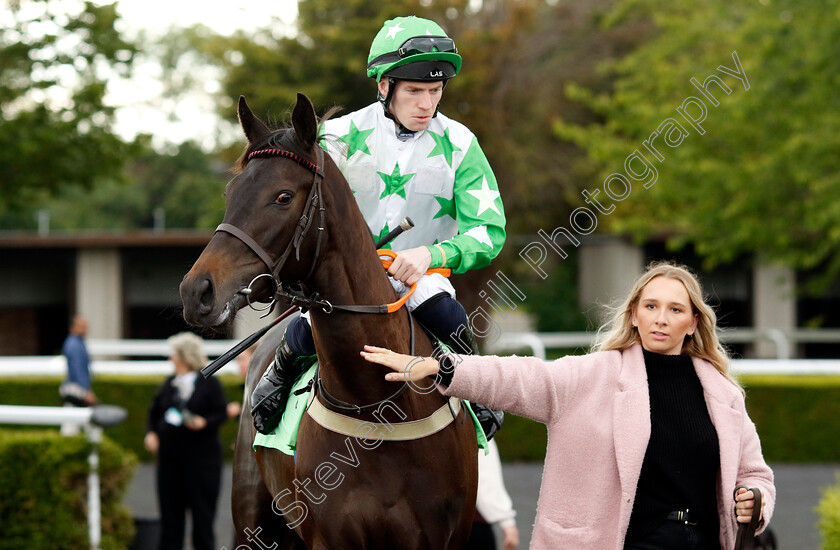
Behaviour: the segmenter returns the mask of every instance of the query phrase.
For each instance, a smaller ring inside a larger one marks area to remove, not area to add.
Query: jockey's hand
[[[737,518],[737,522],[742,523],[749,523],[754,509],[754,495],[752,491],[742,487],[738,489],[738,490],[735,496],[736,505],[735,506],[735,511]],[[761,506],[762,508],[760,518],[763,518],[763,512],[766,500],[762,499]]]
[[[432,358],[425,358],[395,353],[388,349],[365,345],[360,354],[368,361],[388,367],[397,372],[387,374],[385,379],[389,381],[419,381],[429,376],[436,376],[439,370],[439,362]]]
[[[427,247],[418,247],[398,252],[396,258],[387,271],[389,275],[409,286],[416,282],[425,274],[431,263],[431,254]]]

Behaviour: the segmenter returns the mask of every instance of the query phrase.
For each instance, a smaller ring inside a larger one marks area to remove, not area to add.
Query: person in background
[[[757,533],[764,531],[772,516],[775,502],[774,474],[763,457],[757,431],[746,410],[744,391],[729,372],[729,358],[717,338],[715,313],[705,301],[699,281],[683,266],[659,262],[648,267],[601,332],[600,341],[588,355],[564,357],[550,362],[531,357],[489,357],[445,355],[438,359],[412,357],[365,345],[362,357],[395,370],[385,379],[400,382],[435,376],[443,394],[482,402],[546,424],[550,434],[531,549],[537,550],[561,548],[611,550],[733,550],[738,524],[749,523],[754,513],[759,520]],[[754,492],[747,487],[760,489],[763,497],[757,510]]]
[[[59,392],[65,407],[81,407],[94,405],[97,401],[96,397],[92,389],[90,365],[90,361],[84,338],[87,334],[88,328],[88,320],[80,314],[76,314],[71,317],[69,325],[69,333],[62,346],[62,351],[67,363],[67,377],[60,387]],[[75,424],[63,424],[60,431],[64,435],[75,435],[79,433],[79,426]]]
[[[228,417],[226,398],[220,382],[215,378],[206,379],[197,372],[208,362],[202,350],[203,342],[200,337],[185,331],[169,338],[174,374],[166,379],[155,395],[148,416],[148,431],[144,440],[145,449],[157,456],[157,488],[161,519],[161,537],[159,550],[181,550],[184,544],[185,514],[188,508],[192,516],[192,542],[194,550],[215,550],[213,526],[221,480],[222,466],[222,452],[218,429]]]
[[[479,474],[476,507],[476,518],[474,522],[472,531],[465,550],[497,550],[496,537],[492,525],[499,525],[503,535],[503,549],[508,550],[514,550],[519,544],[519,534],[515,519],[516,513],[513,507],[512,501],[505,487],[498,448],[495,440],[489,440],[488,445],[488,454],[479,450],[478,459]]]

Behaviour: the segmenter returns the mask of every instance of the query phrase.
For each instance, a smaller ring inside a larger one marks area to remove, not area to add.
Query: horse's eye
[[[281,191],[276,198],[274,202],[276,204],[284,205],[288,205],[292,200],[294,195],[289,191]]]

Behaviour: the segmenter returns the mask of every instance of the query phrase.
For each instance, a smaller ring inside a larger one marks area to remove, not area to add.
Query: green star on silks
[[[347,144],[347,157],[348,159],[353,156],[356,152],[360,151],[366,154],[371,155],[370,151],[366,143],[368,136],[373,132],[373,128],[361,131],[356,127],[355,123],[351,120],[349,131],[346,135],[340,137],[337,141],[342,142]]]
[[[404,199],[406,198],[405,187],[406,183],[416,174],[401,175],[398,162],[397,162],[391,175],[386,174],[382,172],[377,172],[385,184],[385,188],[381,194],[380,199],[387,197],[385,196],[396,194],[400,196]]]
[[[433,219],[437,219],[447,215],[455,219],[456,210],[454,197],[454,195],[452,199],[447,199],[443,197],[434,196],[435,200],[439,203],[440,209],[434,217]]]
[[[443,155],[447,163],[451,168],[452,164],[453,151],[462,151],[459,147],[455,146],[450,139],[449,134],[449,128],[446,128],[443,135],[439,135],[429,131],[429,135],[434,139],[436,145],[427,157],[428,158],[438,155]]]
[[[375,240],[375,242],[378,242],[384,238],[390,231],[387,221],[386,223]],[[391,243],[389,242],[382,246],[381,248],[387,249],[391,249]]]

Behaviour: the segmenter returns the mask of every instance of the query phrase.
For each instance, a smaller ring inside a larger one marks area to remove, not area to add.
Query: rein
[[[394,302],[376,305],[336,305],[323,298],[317,292],[308,297],[294,293],[280,290],[276,294],[289,300],[291,304],[306,309],[317,307],[327,314],[331,313],[335,310],[345,311],[354,313],[381,314],[393,313],[399,310],[407,301],[416,289],[417,283],[410,285],[410,290],[403,296]],[[377,253],[383,266],[387,270],[394,261],[381,258],[385,256],[395,259],[398,253],[387,249],[379,249]],[[427,270],[425,275],[436,273],[446,277],[451,276],[451,270],[447,268],[432,268]]]

